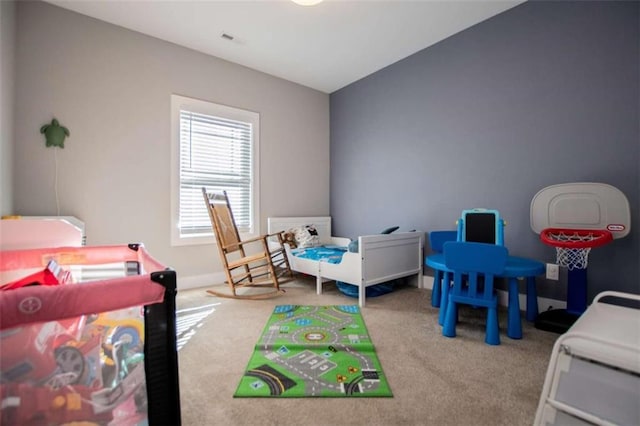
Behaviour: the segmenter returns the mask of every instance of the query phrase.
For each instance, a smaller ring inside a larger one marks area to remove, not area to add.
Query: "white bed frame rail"
[[[322,283],[331,280],[341,281],[358,286],[359,290],[359,305],[364,308],[365,304],[366,287],[378,284],[402,277],[409,277],[411,286],[421,287],[424,232],[402,232],[390,234],[381,234],[362,236],[358,237],[359,247],[359,253],[345,253],[340,263],[334,264],[299,258],[291,254],[291,249],[287,246],[287,253],[291,267],[295,271],[316,277],[316,284],[317,294],[322,294]],[[268,219],[268,232],[273,233],[287,230],[302,225],[314,225],[318,233],[321,244],[332,244],[346,246],[350,243],[349,238],[331,237],[331,217],[321,217],[289,217],[281,218],[273,217]]]
[[[535,426],[571,424],[613,425],[640,424],[640,409],[637,404],[640,399],[640,312],[637,308],[621,306],[600,302],[605,297],[614,297],[640,303],[640,295],[609,291],[605,291],[596,296],[593,302],[568,331],[556,340],[549,363],[534,422]]]

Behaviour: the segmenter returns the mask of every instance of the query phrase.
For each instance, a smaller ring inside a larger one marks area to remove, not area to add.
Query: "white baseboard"
[[[538,297],[538,307],[540,312],[546,311],[548,309],[566,309],[566,301],[564,301],[553,299]],[[499,305],[508,306],[508,292],[503,290],[498,290]],[[422,288],[433,290],[433,277],[424,274],[423,279],[423,284]],[[519,303],[522,311],[526,310],[526,294],[519,294]]]
[[[538,309],[540,313],[549,309],[566,309],[566,301],[559,300],[540,297],[537,298],[538,304]],[[508,292],[503,290],[498,290],[499,304],[503,306],[508,306]],[[526,310],[526,294],[519,294],[519,298],[520,310]]]
[[[434,279],[432,276],[424,275],[423,276],[422,288],[423,288],[431,290],[433,289],[433,283]]]

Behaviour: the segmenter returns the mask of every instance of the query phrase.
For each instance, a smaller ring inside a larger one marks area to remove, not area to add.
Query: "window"
[[[258,234],[258,210],[257,163],[259,124],[259,114],[208,102],[172,95],[172,245],[214,243],[211,224],[202,194],[202,187],[212,190],[227,190],[236,223],[241,234]]]

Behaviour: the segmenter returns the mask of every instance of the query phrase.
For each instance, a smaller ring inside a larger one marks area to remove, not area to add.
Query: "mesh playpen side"
[[[3,251],[0,261],[1,285],[37,275],[39,270],[48,269],[52,261],[63,271],[75,276],[69,282],[58,285],[28,285],[0,292],[0,384],[2,404],[0,413],[3,425],[22,424],[63,424],[72,421],[93,421],[98,424],[151,425],[177,425],[181,424],[176,336],[176,273],[153,259],[141,244],[131,244],[126,246],[80,247]],[[142,375],[140,364],[145,364]]]

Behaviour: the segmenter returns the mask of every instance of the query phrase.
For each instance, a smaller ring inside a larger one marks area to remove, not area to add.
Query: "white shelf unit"
[[[639,304],[640,296],[620,292],[606,291],[599,294],[590,306],[566,333],[559,337],[553,348],[535,419],[534,425],[640,425],[640,309],[610,304],[601,300],[608,296],[626,300],[626,305]]]

